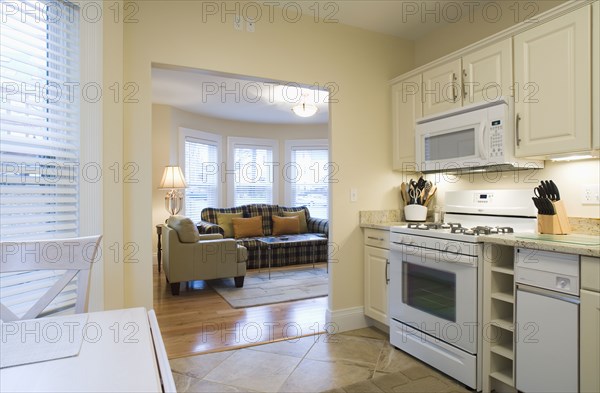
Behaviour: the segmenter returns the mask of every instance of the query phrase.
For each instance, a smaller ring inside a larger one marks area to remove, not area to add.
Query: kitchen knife
[[[532,197],[532,199],[537,210],[538,210],[538,214],[542,214],[542,208],[539,201],[539,198],[536,197]]]
[[[547,198],[544,198],[544,201],[546,206],[545,210],[547,215],[554,215],[556,214],[554,206],[551,200]]]
[[[552,181],[554,180],[550,180],[550,184],[554,198],[553,200],[555,201],[559,201],[560,199],[560,193],[558,188],[554,182]]]

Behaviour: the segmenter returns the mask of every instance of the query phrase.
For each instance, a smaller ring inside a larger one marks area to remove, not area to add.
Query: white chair
[[[28,241],[0,242],[0,273],[7,273],[46,270],[65,270],[64,274],[50,287],[45,292],[20,318],[0,301],[0,319],[5,322],[37,318],[44,310],[69,283],[72,279],[77,278],[77,297],[75,307],[75,313],[82,313],[87,311],[88,295],[88,288],[92,264],[96,259],[99,245],[102,235],[64,239]]]

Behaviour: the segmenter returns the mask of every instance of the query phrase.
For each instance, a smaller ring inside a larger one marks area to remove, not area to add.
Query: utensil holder
[[[567,214],[564,206],[562,200],[560,201],[551,202],[553,203],[556,214],[554,215],[538,215],[538,232],[541,234],[569,234],[571,231],[571,229]]]
[[[404,207],[404,215],[406,221],[418,222],[422,222],[426,221],[428,208],[424,206],[416,204],[411,204],[413,205],[408,205]]]

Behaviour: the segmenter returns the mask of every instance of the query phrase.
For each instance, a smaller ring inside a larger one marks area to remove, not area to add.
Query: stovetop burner
[[[478,235],[486,235],[502,233],[514,233],[514,229],[510,227],[502,227],[480,226],[470,228],[464,227],[459,223],[409,223],[406,228],[421,230],[450,230],[450,233],[455,234]]]
[[[499,227],[481,226],[477,226],[472,228],[456,227],[451,227],[451,233],[463,234],[470,235],[486,235],[502,233],[514,233],[514,229],[510,227]]]

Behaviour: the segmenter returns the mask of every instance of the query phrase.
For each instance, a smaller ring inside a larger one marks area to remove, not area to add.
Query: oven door
[[[473,354],[477,353],[477,257],[445,253],[440,251],[422,249],[422,252],[416,252],[413,247],[410,252],[392,250],[390,265],[390,317],[413,328]]]

